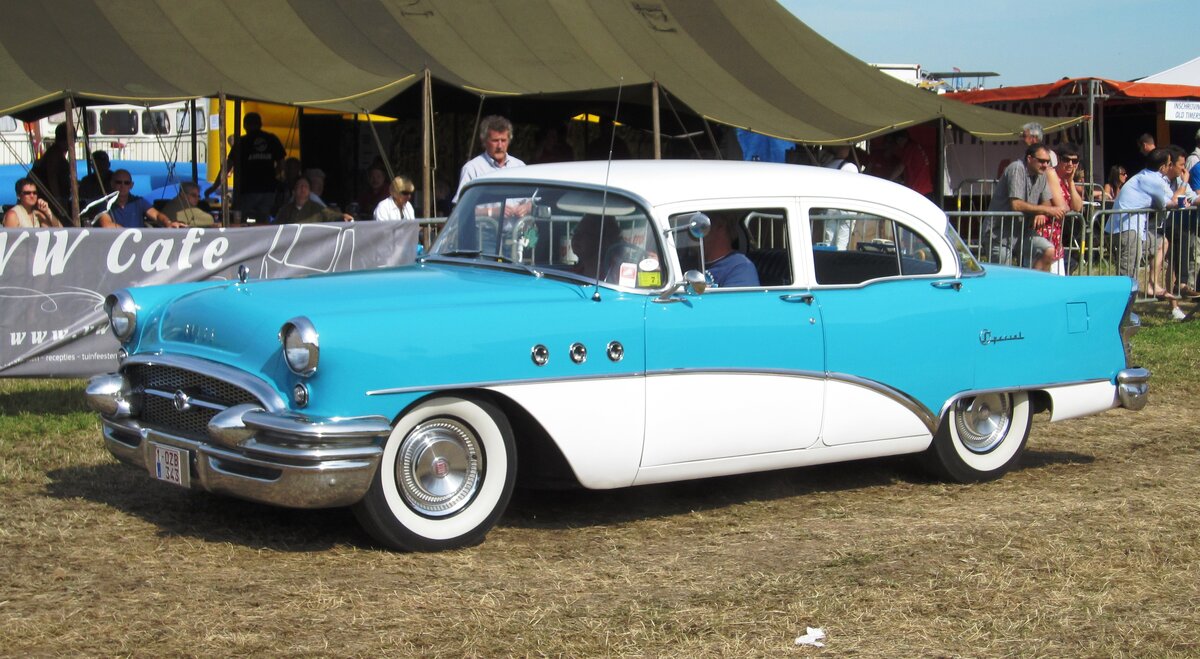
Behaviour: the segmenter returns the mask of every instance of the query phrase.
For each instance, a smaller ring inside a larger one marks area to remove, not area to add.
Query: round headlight
[[[104,306],[114,335],[122,342],[128,341],[133,335],[136,328],[137,314],[137,306],[128,292],[124,290],[120,290],[106,297]]]
[[[279,335],[282,344],[285,361],[290,370],[298,375],[307,377],[315,373],[319,359],[318,335],[310,320],[304,317],[297,317],[284,324]]]

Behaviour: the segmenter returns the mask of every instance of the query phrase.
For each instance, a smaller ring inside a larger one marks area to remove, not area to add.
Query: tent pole
[[[1089,80],[1088,91],[1088,101],[1087,142],[1084,155],[1087,160],[1087,182],[1090,184],[1095,182],[1094,159],[1095,130],[1096,108],[1096,89],[1097,81],[1093,80]],[[1086,201],[1093,201],[1090,198]]]
[[[69,178],[69,189],[71,200],[71,220],[74,226],[80,226],[80,210],[78,194],[78,182],[76,176],[75,133],[72,97],[68,95],[64,101],[67,139],[69,143],[67,149],[67,155]]]
[[[429,69],[425,67],[424,74],[422,97],[422,218],[431,218],[432,187],[431,148],[431,140],[433,131],[431,73]],[[423,236],[427,240],[429,236]]]
[[[944,205],[946,194],[947,169],[946,146],[946,134],[947,123],[944,116],[939,116],[937,124],[938,129],[937,138],[937,144],[938,160],[937,173],[938,177],[934,187],[938,207],[944,209]]]
[[[652,96],[651,100],[654,144],[654,160],[662,160],[661,126],[660,111],[659,84],[655,78],[652,83]]]
[[[189,121],[191,128],[191,150],[192,172],[192,182],[199,183],[198,170],[198,151],[196,117],[196,99],[190,99],[188,107],[189,117]]]
[[[709,139],[715,155],[715,160],[723,160],[723,155],[715,138],[715,136],[711,129],[710,123],[708,122],[707,118],[702,116],[704,124],[705,131]]]
[[[221,196],[221,226],[229,226],[229,199],[227,182],[228,178],[227,130],[226,97],[224,91],[218,93],[219,105],[219,140],[218,147],[220,155],[220,180],[215,182],[218,186]]]
[[[84,159],[87,173],[90,174],[94,172],[94,162],[91,156],[92,151],[89,137],[90,127],[87,118],[87,107],[85,103],[80,106],[83,126],[82,133],[84,148]]]

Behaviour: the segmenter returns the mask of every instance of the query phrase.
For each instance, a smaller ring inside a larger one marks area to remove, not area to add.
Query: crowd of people
[[[1048,147],[1039,123],[1023,126],[1024,158],[1002,164],[988,210],[1000,214],[984,221],[984,256],[994,263],[1019,265],[1063,275],[1071,270],[1063,244],[1069,242],[1067,214],[1080,212],[1088,201],[1112,206],[1115,211],[1191,208],[1200,189],[1200,130],[1191,155],[1178,146],[1159,148],[1148,133],[1136,140],[1145,166],[1132,177],[1122,165],[1113,165],[1102,189],[1085,188],[1078,147],[1067,142]],[[93,172],[78,183],[82,203],[115,190],[116,196],[92,223],[100,227],[186,227],[214,225],[214,214],[203,199],[223,188],[228,174],[237,173],[232,206],[233,225],[257,223],[299,223],[372,219],[382,221],[415,221],[413,180],[405,175],[388,178],[383,166],[372,166],[367,173],[365,190],[343,211],[322,199],[326,175],[320,168],[303,169],[300,160],[288,157],[279,138],[263,129],[260,115],[250,112],[243,119],[244,134],[233,141],[227,167],[203,193],[194,182],[181,183],[177,197],[158,207],[133,192],[134,179],[126,169],[111,170],[107,152],[92,153]],[[1157,225],[1146,212],[1114,212],[1105,223],[1118,273],[1135,276],[1141,262],[1148,264],[1147,294],[1171,302],[1173,316],[1180,317],[1178,298],[1197,296],[1197,276],[1200,271],[1200,236],[1191,214],[1176,226]],[[64,226],[70,183],[65,151],[70,141],[61,124],[55,141],[33,167],[36,177],[20,179],[15,186],[19,202],[4,214],[4,227]],[[881,142],[878,157],[861,166],[856,151],[846,145],[825,150],[824,166],[855,172],[867,172],[895,180],[927,196],[933,194],[930,159],[918,140],[903,130]],[[507,151],[514,135],[511,121],[494,114],[479,121],[479,154],[463,164],[452,203],[456,203],[464,184],[485,173],[526,164]],[[850,227],[826,225],[826,241],[837,246],[848,240]],[[538,158],[564,145],[556,131],[548,131]]]
[[[1067,214],[1081,212],[1087,200],[1110,209],[1102,227],[1108,249],[1119,274],[1136,278],[1143,263],[1146,271],[1146,295],[1169,301],[1171,316],[1179,321],[1187,316],[1179,307],[1179,299],[1200,297],[1197,291],[1197,276],[1200,271],[1200,235],[1194,213],[1153,214],[1147,210],[1191,209],[1200,190],[1200,130],[1196,134],[1196,145],[1190,155],[1180,146],[1158,147],[1152,135],[1139,136],[1137,143],[1144,167],[1131,177],[1122,165],[1113,165],[1103,187],[1089,192],[1079,169],[1080,153],[1075,145],[1063,142],[1050,149],[1044,142],[1040,125],[1026,124],[1023,138],[1027,145],[1023,159],[1006,164],[992,193],[988,212],[1009,214],[986,218],[984,227],[985,253],[991,262],[1017,265],[1065,275],[1071,270],[1064,253]]]

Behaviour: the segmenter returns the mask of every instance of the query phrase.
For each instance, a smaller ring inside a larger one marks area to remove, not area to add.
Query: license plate
[[[153,466],[151,470],[151,475],[160,480],[184,487],[190,487],[190,465],[189,454],[187,450],[159,444],[153,443],[155,457]]]

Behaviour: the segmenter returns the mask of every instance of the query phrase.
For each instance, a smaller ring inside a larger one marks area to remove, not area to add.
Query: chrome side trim
[[[1083,380],[1004,387],[968,390],[956,393],[942,405],[939,419],[944,416],[951,406],[959,399],[969,396],[977,396],[986,394],[997,393],[1040,391],[1063,387],[1092,384],[1111,381],[1101,378]]]
[[[232,384],[248,391],[264,404],[269,411],[280,412],[288,409],[287,404],[277,391],[266,382],[244,371],[216,362],[196,357],[151,353],[130,355],[121,367],[123,368],[135,364],[170,366],[203,374]]]
[[[877,381],[842,373],[830,373],[828,376],[830,380],[838,381],[862,387],[888,398],[904,407],[921,421],[931,434],[935,434],[939,423],[939,417],[934,416],[931,410],[914,398],[903,392]]]
[[[502,386],[544,384],[548,383],[630,378],[645,376],[644,372],[633,372],[629,373],[605,374],[534,378],[465,382],[390,388],[366,391],[366,395],[370,396],[444,391],[460,389],[473,389],[490,388]]]
[[[912,397],[896,389],[875,381],[847,374],[815,371],[763,368],[759,369],[708,367],[671,369],[621,374],[554,377],[470,382],[382,389],[365,392],[368,396],[480,388],[492,388],[502,386],[525,385],[640,377],[660,377],[687,374],[728,374],[765,375],[822,380],[833,380],[865,388],[891,399],[906,408],[919,419],[932,433],[936,431],[938,420],[929,409]]]

